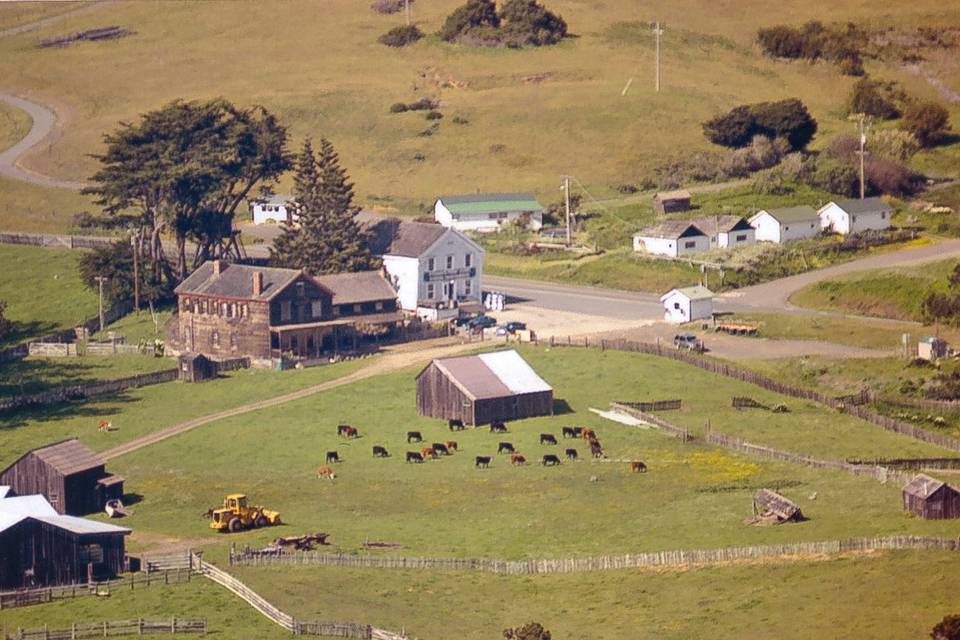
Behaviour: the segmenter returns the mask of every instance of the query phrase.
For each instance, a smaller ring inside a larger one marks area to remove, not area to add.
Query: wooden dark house
[[[48,586],[86,582],[89,577],[100,579],[112,577],[124,570],[125,548],[125,536],[131,532],[128,528],[72,516],[60,515],[40,494],[0,499],[0,590]]]
[[[753,505],[754,515],[766,518],[775,518],[779,522],[801,521],[806,519],[798,505],[781,495],[768,489],[761,489],[753,496]]]
[[[655,194],[653,198],[654,209],[656,213],[662,214],[669,213],[687,211],[691,209],[691,195],[689,191],[683,190],[676,190],[678,191],[660,192]]]
[[[202,354],[190,353],[182,353],[179,357],[178,361],[179,367],[179,379],[188,382],[200,382],[217,378],[218,372],[217,363]]]
[[[522,358],[516,351],[508,350],[469,356],[434,359],[417,377],[417,408],[420,415],[444,419],[459,419],[468,425],[478,425],[553,414],[553,390]]]
[[[74,438],[29,451],[0,473],[0,485],[8,486],[13,494],[21,496],[37,494],[44,496],[58,514],[81,515],[103,510],[106,500],[123,497],[123,478],[105,471],[105,460]]]
[[[902,490],[903,504],[905,510],[925,519],[952,519],[960,517],[960,492],[943,482],[922,473],[915,476]]]
[[[392,332],[403,318],[397,307],[397,293],[378,270],[313,277],[300,270],[247,266],[215,260],[204,263],[176,288],[179,312],[166,324],[166,344],[172,353],[200,353],[214,359],[250,357],[254,364],[268,364],[284,355],[300,358],[317,358],[330,353],[355,349],[363,339],[361,328],[376,326]]]

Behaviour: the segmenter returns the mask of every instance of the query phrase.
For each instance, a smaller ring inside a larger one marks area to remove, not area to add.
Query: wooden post
[[[71,639],[74,640],[76,639],[76,624],[74,621],[71,626]]]
[[[103,637],[108,637],[108,625],[107,621],[104,621],[102,626],[103,632]]]
[[[138,618],[138,635],[143,635],[143,618],[141,617],[142,618]]]

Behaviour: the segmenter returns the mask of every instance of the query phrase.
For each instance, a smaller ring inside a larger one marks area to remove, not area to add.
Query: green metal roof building
[[[502,225],[509,223],[519,224],[531,230],[539,230],[542,225],[543,207],[532,193],[494,193],[492,194],[479,194],[442,196],[435,202],[435,219],[442,225],[460,230],[487,231],[498,231]]]

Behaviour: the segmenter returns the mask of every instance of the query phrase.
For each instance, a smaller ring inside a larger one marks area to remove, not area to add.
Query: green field
[[[32,121],[29,115],[25,112],[0,101],[0,151],[4,151],[14,145],[27,134],[31,127]]]
[[[56,386],[78,384],[89,381],[118,378],[176,367],[176,362],[169,358],[157,358],[140,355],[124,355],[120,356],[90,356],[57,358],[31,357],[17,361],[0,363],[0,397],[11,395],[37,393]]]

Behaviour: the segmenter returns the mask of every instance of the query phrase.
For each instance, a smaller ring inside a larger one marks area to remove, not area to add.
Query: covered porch
[[[389,340],[397,330],[398,326],[403,320],[403,315],[398,312],[387,313],[353,317],[321,322],[290,325],[274,326],[270,328],[271,354],[272,358],[291,357],[302,360],[323,358],[345,353],[353,353],[366,350],[373,344]]]

